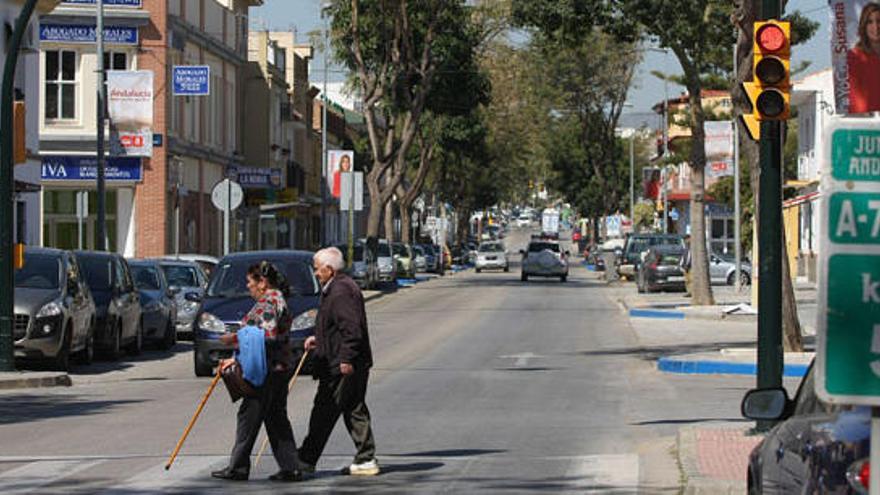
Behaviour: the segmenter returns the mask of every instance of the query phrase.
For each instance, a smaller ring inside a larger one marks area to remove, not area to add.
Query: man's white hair
[[[344,258],[342,253],[337,247],[330,247],[319,250],[315,253],[314,258],[316,261],[318,267],[328,266],[336,272],[343,270],[345,266]]]

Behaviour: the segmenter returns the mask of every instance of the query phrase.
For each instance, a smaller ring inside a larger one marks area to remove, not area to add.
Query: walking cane
[[[203,408],[221,377],[221,371],[219,366],[217,372],[217,373],[213,379],[202,400],[184,431],[169,459],[165,466],[165,470],[169,470],[180,450],[184,442],[195,423]]]
[[[288,393],[291,391],[295,384],[298,376],[309,352],[307,349],[300,360],[288,387]],[[259,464],[260,460],[268,444],[268,432],[262,443],[255,460],[254,467],[255,469]]]

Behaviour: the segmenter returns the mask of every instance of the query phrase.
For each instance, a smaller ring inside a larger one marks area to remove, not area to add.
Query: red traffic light
[[[786,40],[786,35],[782,28],[775,24],[766,24],[760,28],[756,34],[756,42],[761,49],[768,52],[775,52],[780,50],[785,46]]]

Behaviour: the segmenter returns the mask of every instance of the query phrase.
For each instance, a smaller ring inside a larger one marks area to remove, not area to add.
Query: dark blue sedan
[[[742,405],[743,415],[753,420],[781,420],[755,448],[750,455],[748,473],[748,494],[785,494],[818,493],[837,494],[868,493],[870,428],[871,412],[869,407],[833,405],[821,401],[816,394],[814,382],[815,369],[812,365],[802,382],[794,399],[790,401],[784,389],[758,389],[747,392]]]
[[[238,331],[243,318],[255,303],[248,291],[246,275],[249,267],[262,261],[270,261],[285,273],[291,289],[287,302],[294,319],[291,330],[291,338],[294,350],[294,359],[298,360],[301,355],[303,341],[314,333],[315,319],[319,302],[320,288],[312,269],[313,253],[304,251],[256,251],[230,254],[223,258],[212,273],[200,310],[194,323],[194,371],[197,376],[210,376],[219,360],[232,356],[232,349],[218,340],[223,333]],[[199,297],[193,294],[186,297]]]
[[[163,350],[171,349],[177,342],[176,334],[177,308],[175,301],[176,294],[179,289],[172,289],[168,283],[163,270],[158,261],[150,260],[128,260],[133,280],[138,291],[142,310],[142,324],[143,338],[156,343]]]

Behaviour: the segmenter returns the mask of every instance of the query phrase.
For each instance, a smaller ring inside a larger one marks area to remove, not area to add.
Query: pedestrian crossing
[[[373,492],[400,493],[436,493],[447,492],[470,493],[502,490],[506,492],[531,492],[530,487],[546,486],[556,493],[639,493],[639,456],[634,454],[525,457],[512,456],[508,453],[446,455],[438,451],[436,455],[388,455],[380,458],[384,474],[374,479],[359,479],[338,475],[338,468],[350,461],[350,457],[330,455],[323,457],[317,477],[297,485],[297,493],[344,492],[367,487]],[[166,459],[153,456],[84,456],[0,457],[0,493],[5,495],[34,494],[79,494],[122,495],[164,493],[214,493],[232,488],[228,482],[212,479],[209,472],[226,466],[227,455],[186,455],[178,458],[168,472],[164,468]],[[270,452],[253,473],[248,484],[235,484],[236,490],[247,488],[248,493],[271,492],[278,487],[265,479],[276,469]]]

